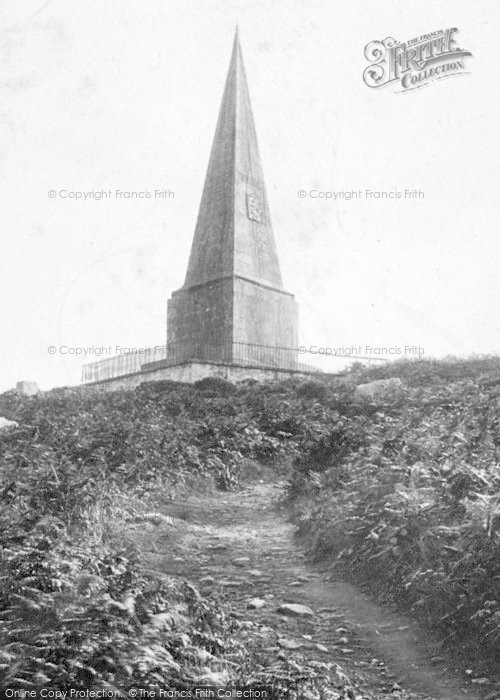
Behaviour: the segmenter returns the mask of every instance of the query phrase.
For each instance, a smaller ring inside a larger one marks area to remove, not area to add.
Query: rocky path
[[[309,563],[293,541],[293,527],[287,520],[285,509],[280,504],[283,484],[255,484],[238,493],[197,495],[176,504],[169,504],[164,511],[174,518],[174,525],[166,523],[152,532],[143,531],[144,545],[149,553],[150,566],[154,569],[189,578],[203,594],[210,594],[222,600],[240,621],[239,637],[244,644],[251,646],[261,667],[267,670],[284,658],[294,667],[321,670],[343,669],[351,680],[354,691],[350,697],[368,700],[386,698],[431,698],[435,700],[471,700],[500,697],[493,686],[472,680],[412,621],[374,603],[361,591]]]

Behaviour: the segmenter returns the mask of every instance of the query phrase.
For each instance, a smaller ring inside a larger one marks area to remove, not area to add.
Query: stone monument
[[[270,214],[239,37],[236,31],[231,58],[210,157],[184,285],[172,294],[167,311],[167,356],[175,361],[206,360],[214,362],[256,364],[291,369],[297,368],[297,354],[292,349],[297,347],[297,307],[293,295],[284,290],[273,233]]]

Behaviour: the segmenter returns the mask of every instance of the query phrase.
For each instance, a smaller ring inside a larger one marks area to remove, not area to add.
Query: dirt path
[[[487,696],[494,698],[494,687],[473,685],[437,645],[411,620],[376,604],[354,586],[338,580],[307,562],[293,541],[293,526],[287,522],[286,511],[279,505],[283,484],[255,484],[238,493],[192,496],[182,503],[166,505],[164,512],[174,517],[174,526],[166,524],[151,533],[143,533],[151,567],[175,575],[186,576],[205,594],[209,593],[225,603],[243,623],[240,633],[242,640],[255,646],[255,639],[259,639],[258,660],[264,669],[285,656],[300,665],[305,662],[320,669],[330,662],[338,663],[353,680],[359,698],[432,698],[436,700],[473,700]],[[312,608],[313,616],[292,617],[277,613],[277,607],[285,603],[296,603]],[[255,597],[265,602],[261,608],[252,610],[246,606]]]

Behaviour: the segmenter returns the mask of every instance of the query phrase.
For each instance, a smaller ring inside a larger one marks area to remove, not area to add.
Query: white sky
[[[376,346],[420,345],[428,356],[499,352],[498,276],[500,204],[498,194],[500,103],[497,76],[500,5],[496,0],[469,1],[331,0],[79,0],[0,1],[0,109],[1,353],[0,391],[23,379],[37,381],[42,388],[79,383],[81,359],[59,353],[48,355],[47,347],[141,346],[165,343],[166,300],[183,281],[235,28],[238,22],[284,282],[300,304],[300,344],[332,347],[356,344]],[[390,86],[374,91],[363,84],[364,45],[391,35],[401,41],[447,27],[458,27],[457,44],[471,51],[470,74],[437,81],[403,95]],[[298,190],[367,189],[380,190],[415,188],[425,192],[424,200],[326,201],[298,198]],[[48,190],[116,190],[173,190],[174,199],[75,201],[48,198]]]

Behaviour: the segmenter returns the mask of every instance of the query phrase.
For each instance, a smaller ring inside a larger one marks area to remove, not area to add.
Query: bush
[[[304,398],[309,399],[316,399],[322,401],[325,397],[327,393],[327,386],[323,383],[316,381],[308,381],[299,385],[297,389],[297,395]]]
[[[210,392],[214,395],[227,396],[234,393],[236,390],[236,386],[230,382],[222,378],[216,377],[206,377],[193,383],[197,390],[204,392]]]

